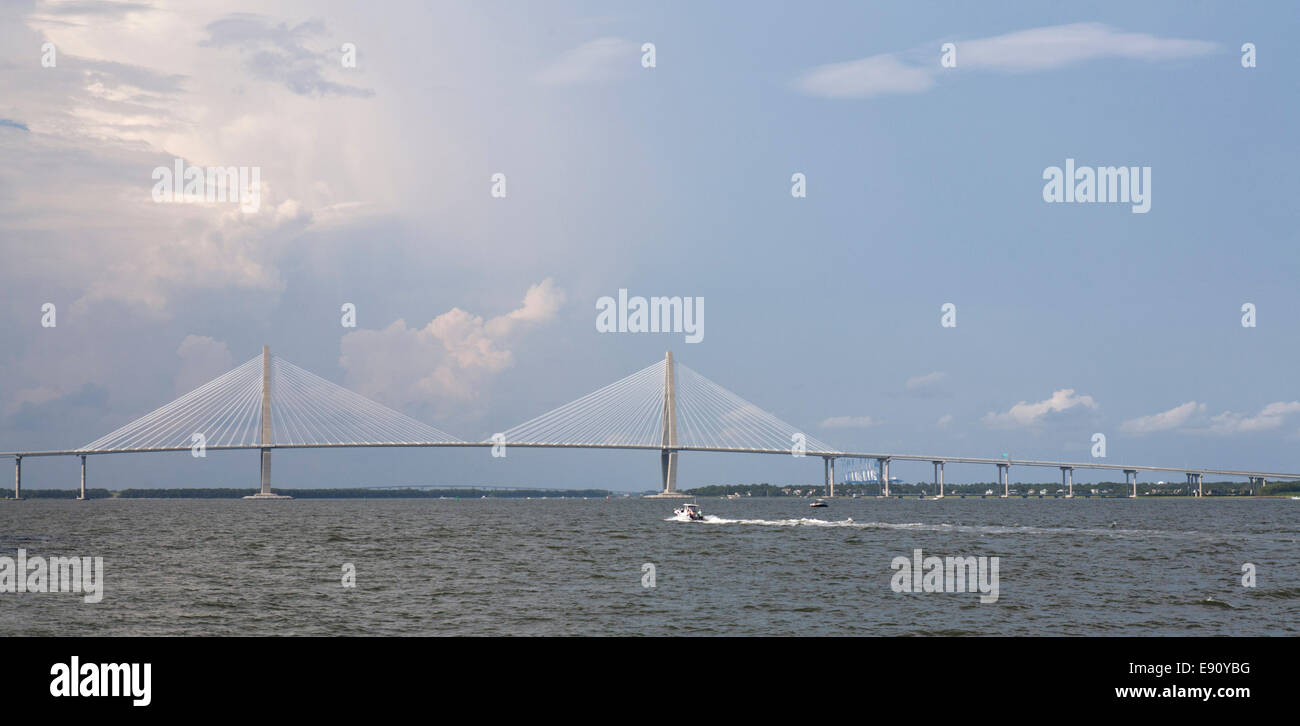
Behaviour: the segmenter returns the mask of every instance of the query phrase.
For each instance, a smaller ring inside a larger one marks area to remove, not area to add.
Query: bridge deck
[[[1019,466],[1094,470],[1164,472],[1223,475],[1249,478],[1282,479],[1300,479],[1300,473],[1292,473],[1189,467],[1174,467],[1097,462],[1074,462],[1028,459],[994,458],[822,450],[805,452],[804,456],[810,458],[836,458],[887,459],[893,461],[905,461]],[[426,442],[314,443],[310,444],[238,445],[206,446],[207,451],[229,450],[379,448],[488,448],[499,444],[493,441],[473,442],[430,441]],[[91,449],[56,450],[20,452],[0,452],[0,458],[69,456],[191,451],[189,446],[101,450]],[[664,448],[658,445],[624,444],[507,442],[505,448],[525,448],[639,450],[662,452]],[[671,450],[678,452],[747,453],[792,456],[791,449],[734,448],[727,447],[679,446]]]

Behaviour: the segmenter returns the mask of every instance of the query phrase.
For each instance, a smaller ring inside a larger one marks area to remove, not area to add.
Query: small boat
[[[809,504],[811,508],[825,508],[829,506],[823,499],[818,499],[813,502]]]
[[[699,508],[698,504],[694,503],[688,503],[678,508],[674,509],[674,514],[678,516],[686,515],[690,521],[701,521],[705,518]]]

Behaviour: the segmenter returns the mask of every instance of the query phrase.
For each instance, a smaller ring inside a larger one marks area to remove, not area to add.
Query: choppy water
[[[303,500],[267,502],[228,500],[0,501],[0,555],[102,556],[106,582],[103,603],[89,605],[73,594],[0,593],[0,635],[315,635],[552,634],[923,635],[1275,635],[1300,633],[1300,501],[1284,500],[835,500],[830,509],[810,509],[802,499],[699,500],[711,522],[670,522],[673,502],[662,500]],[[892,592],[890,562],[920,547],[929,556],[999,556],[999,602],[981,605],[975,594]],[[1242,564],[1256,565],[1257,588],[1242,587]],[[340,585],[345,562],[356,566],[356,588]],[[642,587],[643,563],[655,564],[655,588]]]

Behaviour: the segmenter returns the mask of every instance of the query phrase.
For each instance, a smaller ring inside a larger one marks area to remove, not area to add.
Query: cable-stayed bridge
[[[455,447],[613,449],[659,451],[661,463],[662,497],[677,497],[677,461],[679,452],[730,452],[823,458],[825,483],[834,496],[836,460],[874,461],[884,496],[889,496],[889,468],[891,461],[924,461],[934,465],[935,486],[942,497],[945,463],[996,465],[1005,496],[1009,496],[1010,466],[1058,467],[1072,497],[1074,469],[1123,470],[1136,498],[1138,472],[1181,472],[1202,493],[1202,476],[1209,474],[1248,478],[1259,486],[1267,480],[1300,478],[1300,474],[1254,471],[1079,462],[840,451],[792,426],[673,359],[671,351],[662,360],[580,398],[481,441],[467,441],[416,420],[274,356],[264,347],[262,354],[173,401],[77,449],[0,453],[15,460],[14,499],[21,499],[23,458],[78,455],[81,460],[81,498],[85,499],[86,457],[120,453],[257,449],[261,456],[261,491],[251,498],[281,498],[271,492],[271,456],[274,449],[391,447]]]

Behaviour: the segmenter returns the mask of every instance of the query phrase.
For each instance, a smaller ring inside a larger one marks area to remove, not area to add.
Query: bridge
[[[662,490],[655,497],[682,497],[675,486],[680,452],[724,452],[822,458],[829,495],[834,496],[836,459],[874,461],[884,496],[889,497],[889,464],[899,461],[932,463],[936,490],[943,496],[945,464],[995,465],[1005,498],[1010,496],[1010,467],[1058,468],[1072,498],[1075,469],[1122,471],[1136,498],[1138,473],[1183,473],[1201,497],[1206,474],[1248,478],[1255,487],[1271,479],[1298,479],[1300,474],[1239,470],[1039,460],[842,451],[811,437],[675,360],[670,350],[662,360],[591,393],[481,441],[462,440],[315,375],[274,355],[264,346],[261,355],[157,409],[77,449],[0,453],[15,462],[14,499],[22,499],[22,461],[32,457],[78,456],[81,463],[80,498],[85,499],[87,457],[112,454],[188,451],[258,450],[260,457],[260,491],[246,499],[287,499],[271,492],[272,451],[283,449],[399,447],[416,448],[489,447],[502,454],[509,448],[606,449],[657,451],[660,455]]]

